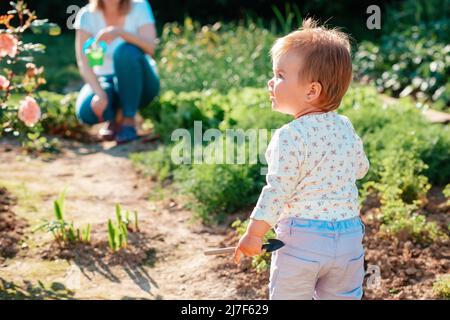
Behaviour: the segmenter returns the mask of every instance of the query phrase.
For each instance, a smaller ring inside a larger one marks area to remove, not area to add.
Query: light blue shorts
[[[284,242],[285,246],[272,254],[269,290],[270,299],[282,299],[286,300],[303,299],[347,299],[358,300],[362,298],[363,292],[363,283],[365,274],[364,267],[364,249],[362,243],[365,232],[365,227],[359,216],[355,218],[333,222],[329,221],[294,218],[283,219],[277,225],[276,230],[277,238]]]

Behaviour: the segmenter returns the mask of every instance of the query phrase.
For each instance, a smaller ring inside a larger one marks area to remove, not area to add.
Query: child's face
[[[273,62],[273,67],[274,77],[268,81],[268,88],[273,109],[279,112],[292,115],[294,116],[300,112],[307,110],[314,109],[311,103],[315,102],[320,92],[321,87],[317,93],[317,82],[309,83],[297,78],[301,65],[299,55],[292,51],[283,55]]]

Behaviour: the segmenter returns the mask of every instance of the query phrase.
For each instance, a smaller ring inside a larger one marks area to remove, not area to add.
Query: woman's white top
[[[272,226],[284,218],[295,217],[307,219],[333,221],[349,219],[359,216],[360,207],[358,203],[358,191],[355,181],[364,177],[369,168],[369,163],[365,154],[362,141],[355,131],[349,119],[333,111],[320,114],[304,115],[283,126],[274,133],[266,152],[266,157],[268,164],[267,182],[251,215],[255,220],[263,220]]]
[[[140,27],[141,27],[147,24],[155,24],[153,12],[149,3],[145,0],[132,0],[130,12],[127,14],[124,25],[124,30],[137,35]],[[81,8],[76,17],[74,25],[75,29],[79,30],[81,29],[89,33],[94,37],[100,30],[107,27],[103,14],[100,10],[93,10],[89,4]],[[125,41],[119,37],[108,43],[103,65],[93,67],[94,73],[98,76],[111,75],[115,74],[113,62],[113,54],[117,47]],[[146,55],[152,67],[156,70],[156,62],[148,55]]]

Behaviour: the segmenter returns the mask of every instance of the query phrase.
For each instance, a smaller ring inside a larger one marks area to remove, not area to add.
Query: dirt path
[[[212,230],[191,221],[191,213],[169,198],[162,199],[157,187],[136,173],[127,157],[130,151],[155,148],[152,143],[136,143],[117,147],[112,144],[85,145],[73,142],[64,142],[63,153],[50,160],[34,159],[21,155],[17,147],[12,147],[4,141],[0,143],[0,183],[19,198],[14,210],[16,214],[27,219],[31,229],[43,219],[51,219],[53,215],[53,201],[63,189],[67,188],[66,204],[67,220],[73,220],[77,226],[93,223],[93,237],[107,237],[106,224],[108,218],[114,218],[114,205],[119,202],[124,209],[135,210],[139,212],[141,230],[151,239],[149,245],[155,253],[154,262],[135,267],[124,264],[113,266],[99,265],[88,268],[66,260],[42,260],[41,252],[52,240],[51,235],[40,232],[33,233],[29,232],[20,252],[15,258],[6,260],[0,267],[0,277],[19,284],[24,281],[66,284],[73,275],[81,275],[78,281],[79,287],[74,289],[74,297],[88,299],[96,298],[107,299],[145,298],[150,299],[235,299],[243,296],[250,299],[261,298],[261,293],[249,292],[239,293],[240,284],[228,276],[225,282],[223,272],[217,272],[223,266],[238,269],[226,263],[226,258],[213,258],[202,255],[203,248],[217,246],[225,239],[224,230]]]

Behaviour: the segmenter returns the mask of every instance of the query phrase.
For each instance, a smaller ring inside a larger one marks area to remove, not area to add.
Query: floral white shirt
[[[266,184],[251,215],[253,219],[265,221],[272,226],[282,219],[289,217],[296,217],[308,219],[334,221],[347,219],[359,216],[358,191],[355,183],[357,179],[363,178],[369,169],[369,162],[364,152],[362,141],[355,131],[348,118],[333,111],[327,113],[304,115],[276,130],[269,144],[265,154],[268,165]]]

